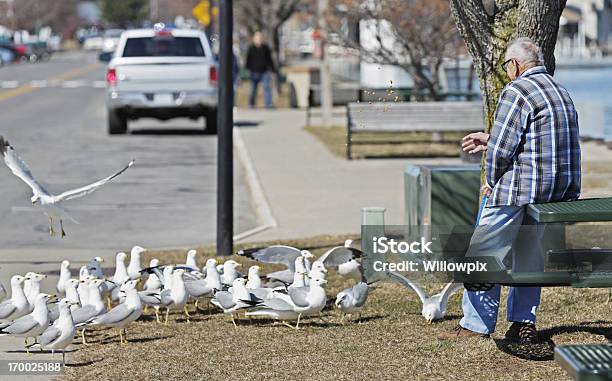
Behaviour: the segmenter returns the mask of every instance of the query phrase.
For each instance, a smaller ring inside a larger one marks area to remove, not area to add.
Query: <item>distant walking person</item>
[[[250,107],[254,108],[256,104],[257,90],[259,82],[263,82],[265,107],[269,108],[273,107],[272,100],[272,91],[270,81],[270,72],[275,70],[274,64],[269,46],[262,41],[262,36],[261,32],[256,32],[253,36],[253,43],[248,49],[246,61],[246,68],[250,71],[251,90],[249,100]]]

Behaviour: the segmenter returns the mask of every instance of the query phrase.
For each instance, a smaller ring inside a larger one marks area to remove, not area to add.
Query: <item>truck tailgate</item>
[[[168,91],[172,92],[187,91],[201,91],[211,88],[210,77],[210,68],[213,64],[210,60],[190,57],[160,57],[158,58],[127,58],[117,62],[115,66],[117,80],[116,91],[123,91],[150,92],[156,93]]]

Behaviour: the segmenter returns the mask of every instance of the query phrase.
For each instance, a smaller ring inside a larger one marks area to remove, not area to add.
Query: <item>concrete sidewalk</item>
[[[304,130],[305,112],[298,110],[257,110],[239,109],[234,116],[238,125],[248,125],[253,127],[237,127],[239,136],[243,141],[275,220],[277,226],[247,237],[249,241],[273,239],[300,238],[328,234],[360,233],[360,209],[367,206],[381,206],[386,208],[386,224],[403,224],[403,171],[408,164],[459,164],[459,158],[393,159],[373,159],[349,161],[334,155],[312,135]]]

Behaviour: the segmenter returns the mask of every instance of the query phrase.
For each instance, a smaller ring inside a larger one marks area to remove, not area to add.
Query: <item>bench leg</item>
[[[352,139],[350,127],[348,128],[347,129],[347,137],[346,150],[346,154],[347,160],[352,160],[352,145],[351,141]]]

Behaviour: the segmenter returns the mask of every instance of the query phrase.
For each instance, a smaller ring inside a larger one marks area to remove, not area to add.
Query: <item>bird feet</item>
[[[61,235],[61,239],[62,238],[66,237],[66,234],[63,227],[63,222],[64,221],[60,220]]]

